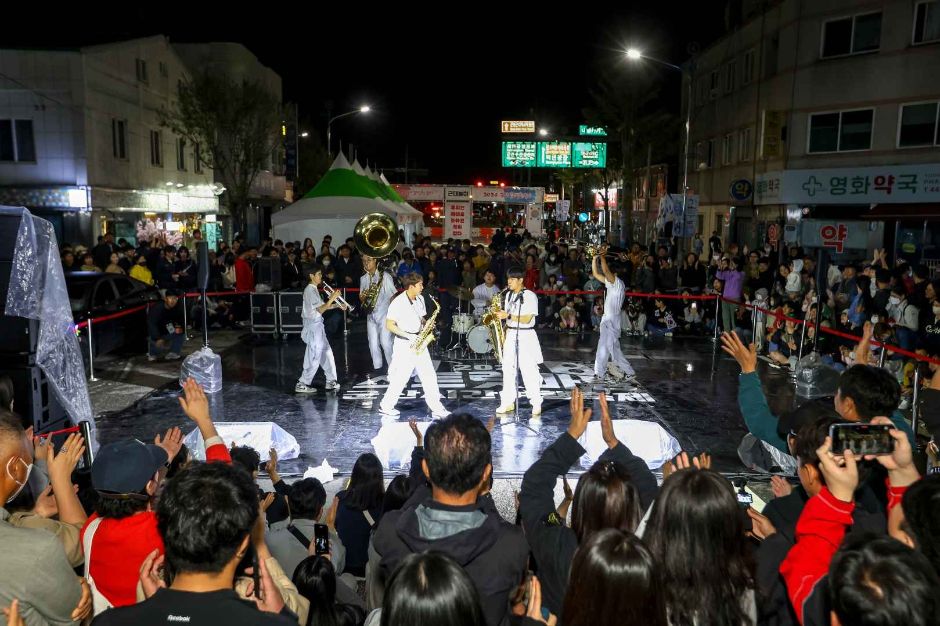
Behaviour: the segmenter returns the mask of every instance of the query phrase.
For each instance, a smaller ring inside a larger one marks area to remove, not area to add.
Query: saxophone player
[[[385,325],[389,332],[395,336],[388,376],[389,385],[379,405],[379,410],[383,415],[397,416],[401,413],[394,408],[400,394],[404,388],[412,373],[416,370],[424,392],[424,398],[434,418],[442,418],[447,416],[448,412],[441,401],[437,378],[428,350],[424,346],[417,352],[412,348],[424,325],[424,318],[427,314],[422,294],[423,288],[423,277],[416,273],[409,273],[401,278],[405,290],[393,298],[388,308]]]
[[[366,322],[367,326],[368,340],[374,369],[379,370],[383,364],[383,351],[385,356],[385,363],[390,364],[392,360],[392,353],[393,341],[391,332],[386,328],[385,320],[388,309],[396,290],[392,277],[386,272],[378,270],[378,260],[372,257],[363,255],[363,265],[365,272],[360,279],[360,294],[363,307],[369,311]]]
[[[538,301],[535,293],[524,288],[524,270],[518,266],[508,268],[506,275],[509,292],[504,298],[502,309],[497,315],[501,319],[506,320],[506,334],[502,360],[503,386],[498,414],[505,414],[513,411],[518,392],[516,376],[517,358],[527,396],[531,404],[533,417],[541,415],[542,407],[541,385],[542,379],[538,366],[544,361],[535,327],[535,319],[538,313]]]

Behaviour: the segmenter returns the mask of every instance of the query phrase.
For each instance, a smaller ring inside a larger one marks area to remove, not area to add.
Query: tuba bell
[[[357,223],[354,229],[353,238],[357,249],[360,253],[377,259],[381,259],[389,255],[396,248],[399,238],[398,225],[393,218],[383,213],[376,212],[364,216]]]

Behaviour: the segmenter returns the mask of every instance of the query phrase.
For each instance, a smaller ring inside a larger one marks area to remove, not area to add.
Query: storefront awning
[[[887,219],[940,219],[940,203],[922,203],[918,204],[877,204],[868,212],[861,215],[862,219],[877,221],[881,221]]]

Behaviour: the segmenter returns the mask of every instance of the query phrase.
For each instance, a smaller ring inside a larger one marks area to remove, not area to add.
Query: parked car
[[[155,287],[123,275],[94,272],[67,272],[65,278],[73,317],[76,323],[91,319],[100,318],[161,300],[160,291]],[[147,328],[146,309],[113,319],[92,323],[94,356],[113,352],[127,352],[146,353]],[[84,330],[80,336],[83,358],[88,359],[88,333]]]

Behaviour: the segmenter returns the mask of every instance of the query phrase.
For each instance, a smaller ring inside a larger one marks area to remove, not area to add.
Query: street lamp
[[[333,122],[341,118],[357,114],[365,114],[371,112],[371,106],[365,105],[359,108],[330,118],[327,125],[327,143],[328,153],[332,158],[331,143],[331,126]]]
[[[309,132],[305,131],[300,133],[300,137],[305,138],[309,136]]]
[[[549,131],[547,129],[543,128],[539,130],[539,135],[543,137],[545,137],[549,135]]]
[[[691,234],[685,232],[686,211],[688,194],[688,174],[691,122],[691,112],[693,101],[693,91],[692,78],[693,66],[691,61],[689,67],[687,113],[685,125],[685,140],[683,170],[683,192],[681,221],[682,235],[678,240],[678,258],[682,257],[682,241]],[[641,50],[634,48],[628,48],[625,53],[628,59],[632,61],[647,60],[657,63],[679,72],[684,76],[685,70],[681,67],[644,54]]]

